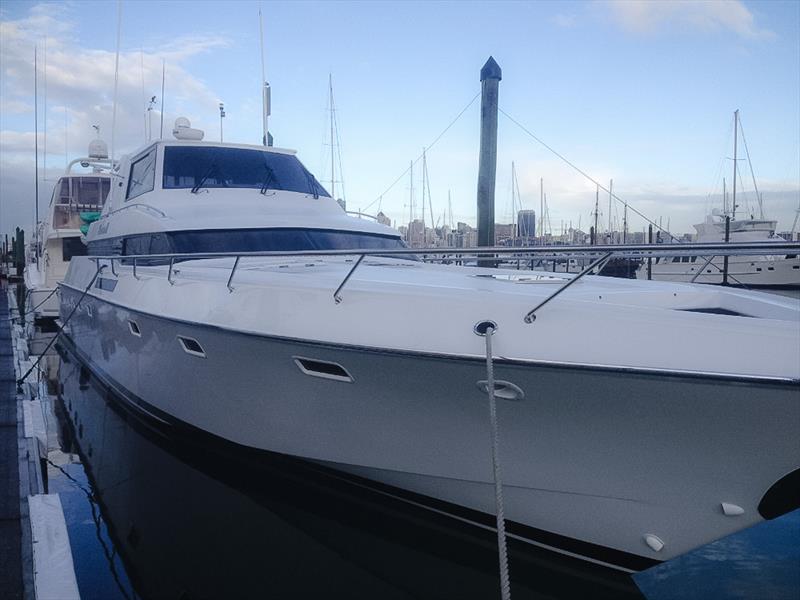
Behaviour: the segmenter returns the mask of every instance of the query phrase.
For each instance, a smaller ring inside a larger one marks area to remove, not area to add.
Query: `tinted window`
[[[145,155],[134,162],[131,167],[126,198],[129,200],[145,193],[152,191],[154,187],[156,148],[154,148]]]
[[[170,232],[131,236],[125,239],[122,254],[127,255],[216,252],[296,251],[350,249],[398,249],[406,247],[401,238],[356,232],[300,229],[255,229],[249,230],[198,231]],[[98,254],[92,245],[92,254]]]
[[[291,191],[324,196],[330,196],[327,192],[305,168],[295,156],[251,149],[245,149],[214,147],[196,147],[166,146],[164,152],[163,188],[167,189],[203,187],[208,188],[248,188]]]
[[[87,246],[77,237],[70,237],[66,238],[62,238],[62,258],[65,262],[70,261],[73,256],[83,256],[87,255]]]

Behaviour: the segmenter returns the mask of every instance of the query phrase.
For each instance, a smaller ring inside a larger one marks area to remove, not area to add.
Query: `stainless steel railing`
[[[800,242],[770,242],[724,243],[707,243],[576,246],[544,246],[520,248],[495,247],[473,248],[421,248],[322,250],[237,252],[223,252],[90,256],[100,270],[102,263],[109,263],[113,274],[118,275],[115,263],[132,265],[132,276],[140,280],[138,268],[143,260],[148,262],[147,266],[167,266],[167,281],[174,286],[175,262],[230,258],[234,259],[227,281],[228,292],[234,292],[233,280],[242,259],[253,258],[330,257],[356,257],[350,269],[333,294],[334,303],[342,303],[341,292],[366,257],[422,257],[423,261],[438,262],[456,260],[462,263],[471,260],[481,264],[520,260],[559,261],[581,258],[591,263],[576,274],[557,273],[566,280],[563,284],[525,315],[525,323],[532,323],[538,310],[590,272],[600,269],[605,263],[614,258],[633,258],[645,260],[661,257],[688,256],[703,258],[708,266],[716,256],[800,255]]]

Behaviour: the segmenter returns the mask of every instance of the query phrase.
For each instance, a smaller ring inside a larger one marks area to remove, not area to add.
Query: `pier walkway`
[[[9,312],[7,292],[4,285],[0,292],[0,589],[2,597],[8,599],[23,598],[23,591],[21,549],[22,542],[18,450],[17,407],[15,377],[11,336],[11,325],[8,320]]]

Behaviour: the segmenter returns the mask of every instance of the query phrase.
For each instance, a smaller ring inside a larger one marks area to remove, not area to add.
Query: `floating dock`
[[[0,292],[0,589],[4,600],[46,600],[50,599],[79,600],[79,596],[68,535],[60,498],[57,494],[47,494],[42,475],[43,463],[47,456],[47,437],[40,398],[46,387],[33,382],[17,386],[17,379],[34,366],[36,359],[29,357],[27,343],[22,336],[22,329],[11,319],[18,312],[4,284]]]

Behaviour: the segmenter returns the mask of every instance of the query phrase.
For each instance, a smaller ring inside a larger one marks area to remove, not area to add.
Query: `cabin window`
[[[126,199],[128,200],[154,190],[156,154],[155,147],[146,154],[131,164]]]
[[[217,230],[164,232],[130,236],[124,239],[121,255],[129,255],[214,252],[298,251],[317,250],[402,249],[407,247],[399,237],[360,232],[286,228],[270,228],[264,229]],[[397,257],[412,260],[417,260],[411,254]],[[101,250],[92,246],[91,251],[95,254]]]
[[[164,150],[163,189],[224,188],[247,188],[268,191],[282,190],[329,197],[328,193],[294,155],[250,149],[217,147],[179,146],[166,146]]]
[[[62,238],[62,260],[66,262],[70,261],[73,256],[84,256],[88,254],[87,250],[87,246],[83,243],[79,237],[70,237],[66,238]]]

